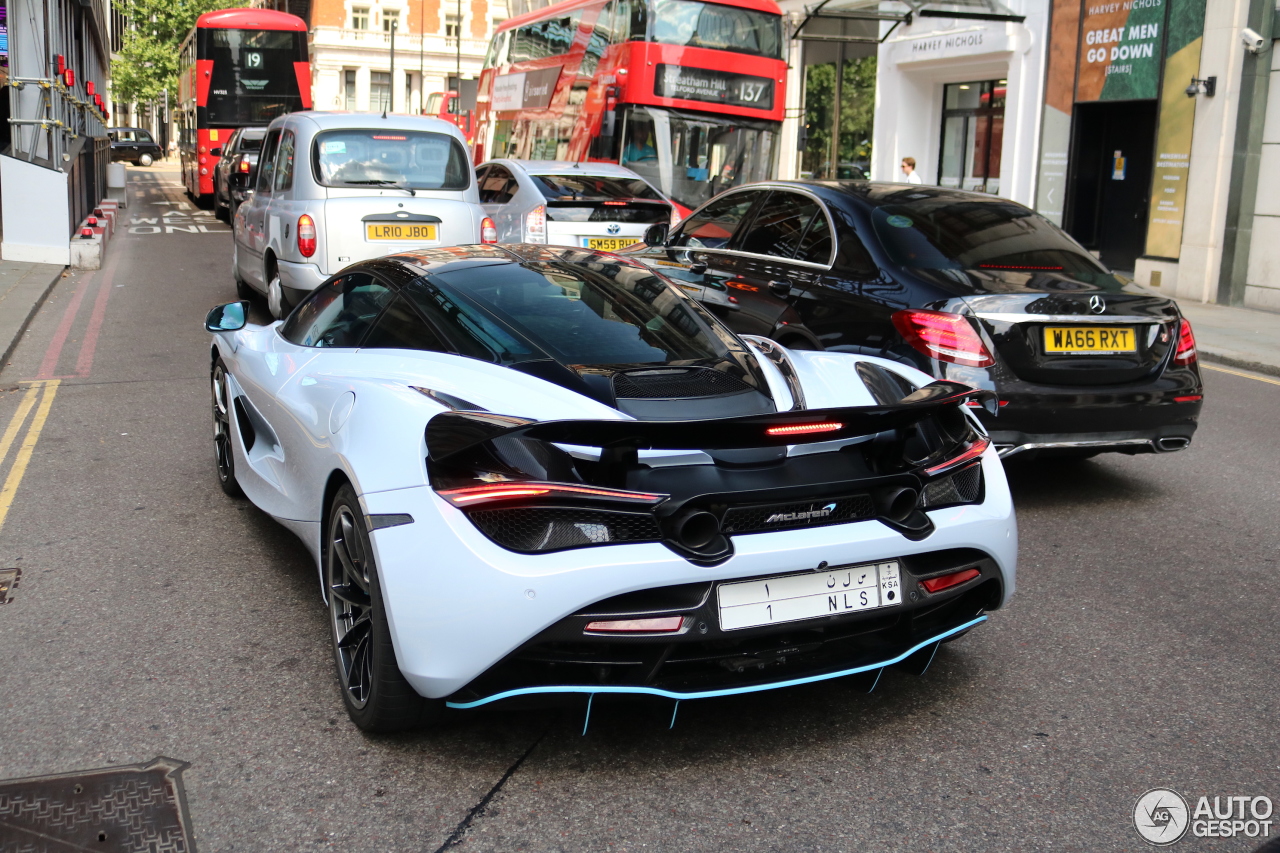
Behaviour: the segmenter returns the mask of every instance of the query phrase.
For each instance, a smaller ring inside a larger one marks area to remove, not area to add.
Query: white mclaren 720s
[[[635,694],[685,700],[770,690],[860,674],[871,679],[888,665],[923,671],[940,645],[980,625],[1014,593],[1018,533],[1004,470],[973,409],[995,404],[988,393],[893,362],[844,352],[791,351],[766,338],[737,335],[655,270],[616,255],[565,247],[483,245],[416,251],[355,264],[314,290],[283,322],[247,325],[247,302],[217,306],[209,314],[213,430],[218,481],[229,495],[242,495],[300,537],[317,562],[343,700],[355,725],[370,732],[429,725],[448,712],[540,694]]]

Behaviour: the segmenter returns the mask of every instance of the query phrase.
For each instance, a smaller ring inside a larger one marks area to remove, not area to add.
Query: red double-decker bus
[[[691,208],[731,186],[774,176],[784,104],[785,71],[781,14],[773,0],[568,0],[506,21],[494,34],[479,85],[476,163],[488,158],[617,162],[632,169],[680,203]]]
[[[182,45],[177,117],[180,159],[184,185],[197,202],[212,198],[214,169],[219,158],[210,153],[227,141],[235,129],[248,126],[264,126],[281,114],[311,108],[311,76],[308,55],[306,22],[296,16],[271,10],[244,8],[203,13]]]

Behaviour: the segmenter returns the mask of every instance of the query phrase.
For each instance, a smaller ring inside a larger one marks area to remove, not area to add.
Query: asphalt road
[[[349,851],[442,850],[1114,851],[1147,849],[1131,825],[1134,802],[1150,787],[1170,787],[1188,796],[1264,795],[1280,801],[1277,615],[1280,610],[1280,384],[1208,369],[1206,409],[1194,447],[1178,454],[1010,466],[1022,537],[1018,596],[986,625],[942,650],[924,677],[889,671],[870,695],[838,682],[767,694],[683,704],[669,732],[670,705],[597,705],[584,737],[582,708],[474,714],[429,733],[370,739],[352,727],[342,711],[314,569],[299,542],[247,503],[226,499],[215,484],[208,417],[207,308],[233,299],[227,227],[185,206],[175,171],[129,169],[141,196],[127,211],[134,232],[116,238],[104,271],[70,275],[59,284],[0,378],[0,430],[24,404],[43,425],[36,441],[21,435],[0,464],[6,482],[25,455],[30,458],[0,529],[0,568],[20,567],[21,581],[0,615],[0,779],[144,762],[161,755],[190,763],[183,777],[200,851],[330,849]],[[1259,841],[1186,839],[1174,849],[1248,851]],[[34,393],[27,380],[63,377]]]

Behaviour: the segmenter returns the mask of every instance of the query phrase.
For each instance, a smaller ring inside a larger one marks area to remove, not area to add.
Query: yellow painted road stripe
[[[0,440],[0,466],[4,462],[11,447],[35,402],[44,383],[40,382],[31,385],[27,390]]]
[[[43,393],[34,417],[22,443],[18,450],[12,467],[0,492],[0,527],[2,527],[12,504],[17,490],[24,475],[49,414],[60,380],[48,380],[43,383]]]
[[[1251,373],[1248,373],[1208,364],[1202,361],[1200,367],[1216,371],[1275,385],[1280,385],[1280,380],[1265,377]]]

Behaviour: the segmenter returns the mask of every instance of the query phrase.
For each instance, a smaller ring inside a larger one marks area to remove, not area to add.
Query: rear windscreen
[[[1074,275],[1107,275],[1105,269],[1067,235],[1047,220],[1021,205],[1001,200],[959,200],[955,197],[929,196],[916,202],[886,205],[873,210],[871,218],[876,235],[893,261],[901,266],[922,269],[978,269],[1028,271],[1058,271]]]
[[[260,152],[266,134],[259,134],[251,137],[247,135],[243,135],[238,143],[240,152]]]
[[[661,201],[662,197],[646,182],[638,178],[562,175],[532,175],[532,179],[545,198],[550,201],[609,200],[644,199]]]
[[[465,190],[471,185],[472,169],[462,145],[448,135],[422,131],[358,129],[325,131],[317,135],[313,147],[313,163],[316,180],[323,185],[334,187],[366,187],[389,186],[426,190]]]
[[[211,28],[203,31],[204,56],[213,61],[207,104],[207,119],[210,124],[237,125],[265,125],[277,116],[302,109],[302,102],[295,62],[306,61],[306,34],[299,32]]]
[[[587,270],[584,265],[533,263],[522,265],[476,268],[445,273],[432,278],[453,295],[460,315],[471,317],[469,325],[478,328],[495,320],[564,364],[628,364],[667,363],[722,357],[728,352],[721,340],[676,290],[647,270],[624,266],[608,272]],[[529,357],[500,350],[493,353],[499,361],[519,361]]]

